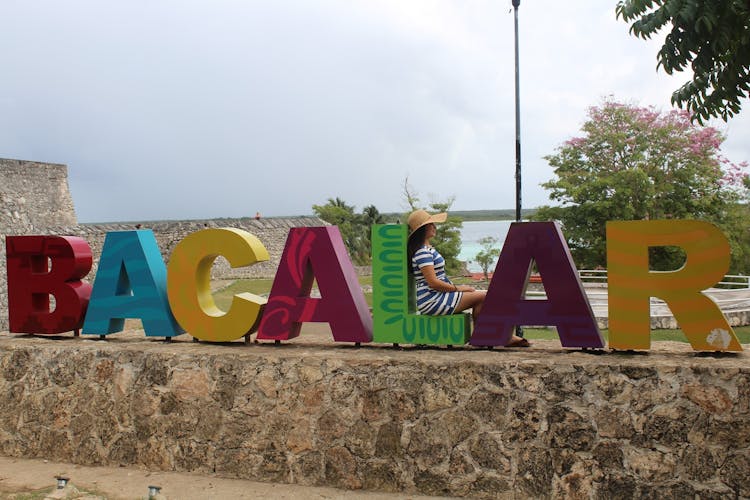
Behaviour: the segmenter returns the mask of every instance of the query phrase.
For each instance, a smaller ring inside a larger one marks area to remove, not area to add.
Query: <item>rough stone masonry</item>
[[[143,338],[140,332],[131,336],[117,334],[107,341],[68,338],[52,339],[0,335],[0,455],[43,458],[89,465],[135,465],[155,470],[211,472],[226,477],[359,489],[492,498],[750,498],[750,370],[748,354],[698,357],[682,343],[658,343],[649,354],[591,354],[561,350],[557,341],[538,341],[531,350],[393,349],[388,346],[353,347],[301,339],[281,345],[233,343],[215,346],[180,338],[168,344]]]

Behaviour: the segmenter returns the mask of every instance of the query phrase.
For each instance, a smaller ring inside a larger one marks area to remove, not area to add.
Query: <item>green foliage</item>
[[[480,239],[479,242],[482,248],[479,253],[475,257],[475,261],[478,263],[482,270],[485,280],[488,279],[489,268],[494,264],[498,257],[501,249],[496,245],[499,243],[499,239],[491,236],[487,236]]]
[[[461,248],[461,229],[464,221],[459,217],[449,214],[446,222],[439,224],[436,236],[431,240],[431,244],[438,250],[445,260],[446,272],[450,275],[454,275],[459,274],[463,271],[464,265],[458,258]],[[428,210],[432,213],[448,212],[454,200],[451,198],[444,202],[434,202],[430,204]]]
[[[347,204],[341,198],[328,198],[326,205],[313,205],[313,210],[316,216],[329,223],[338,227],[353,263],[357,265],[368,265],[371,260],[371,225],[385,222],[384,218],[375,206],[371,205],[364,208],[362,214],[355,214],[355,207]]]
[[[731,203],[727,205],[726,210],[722,219],[716,222],[726,236],[729,240],[731,252],[730,273],[747,275],[750,274],[750,232],[748,229],[748,222],[750,219],[750,207],[745,203]]]
[[[725,121],[741,110],[740,100],[750,94],[750,0],[619,0],[615,14],[631,24],[630,33],[644,39],[649,39],[666,27],[669,31],[657,56],[657,70],[660,66],[668,74],[689,69],[693,72],[692,79],[672,94],[672,103],[690,110],[693,120],[702,123],[710,117],[721,117]]]
[[[362,224],[366,230],[366,236],[368,243],[368,255],[370,255],[369,250],[371,247],[371,226],[375,224],[381,224],[386,223],[385,217],[382,215],[374,205],[369,205],[362,210]]]
[[[557,220],[561,222],[576,264],[581,268],[593,268],[606,265],[605,223],[609,220],[698,219],[729,225],[728,213],[741,192],[744,174],[726,178],[721,163],[729,163],[718,153],[723,137],[714,128],[692,125],[686,112],[659,113],[653,110],[606,101],[601,106],[590,108],[588,119],[582,127],[583,135],[569,140],[557,149],[557,153],[544,157],[554,169],[556,178],[542,185],[550,191],[550,199],[560,202],[561,206],[539,208],[534,220]],[[650,254],[652,269],[662,270],[678,268],[684,262],[684,255],[674,247],[659,247]],[[732,168],[742,170],[742,166],[731,164]]]

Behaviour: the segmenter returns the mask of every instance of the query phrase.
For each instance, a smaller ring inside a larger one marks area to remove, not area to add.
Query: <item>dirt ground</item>
[[[141,469],[117,467],[91,467],[54,462],[38,459],[21,459],[0,457],[0,499],[27,499],[60,498],[126,500],[148,498],[150,485],[162,487],[159,499],[199,500],[222,499],[267,499],[312,500],[361,499],[365,500],[422,499],[435,498],[427,496],[350,491],[331,488],[257,482],[246,480],[220,478],[215,476],[189,473],[163,472],[151,472]],[[70,478],[68,491],[59,496],[54,495],[57,475]],[[46,494],[51,488],[53,495]]]

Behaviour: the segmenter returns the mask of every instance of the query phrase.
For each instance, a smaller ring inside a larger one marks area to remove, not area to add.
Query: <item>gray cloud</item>
[[[0,156],[66,163],[79,218],[88,221],[205,217],[311,213],[311,205],[336,195],[359,207],[373,203],[384,212],[402,209],[401,185],[406,174],[425,198],[455,196],[456,209],[507,208],[514,206],[513,19],[509,2],[477,1],[329,1],[313,2],[160,1],[100,2],[85,0],[24,2],[13,0],[0,4],[4,28],[0,33]],[[542,157],[577,131],[589,107],[608,94],[639,104],[669,108],[669,95],[685,78],[655,73],[656,42],[643,42],[627,35],[627,24],[614,20],[614,3],[540,0],[521,2],[522,111],[525,207],[548,202],[539,184],[552,175]],[[734,161],[750,159],[750,146],[744,143],[750,129],[747,111],[727,126],[726,154]]]

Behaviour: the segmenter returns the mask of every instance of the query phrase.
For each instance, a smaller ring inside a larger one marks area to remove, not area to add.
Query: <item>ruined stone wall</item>
[[[7,300],[5,254],[5,235],[37,234],[52,226],[75,226],[77,221],[67,181],[67,167],[63,165],[0,158],[0,331],[7,329]]]
[[[77,221],[67,181],[67,167],[63,165],[4,159],[0,158],[0,230],[10,230],[17,234],[26,234],[52,226],[76,225]]]
[[[464,349],[399,350],[383,347],[233,345],[214,346],[178,340],[170,343],[13,338],[0,336],[0,454],[13,457],[40,457],[83,464],[138,465],[154,470],[215,472],[221,476],[359,489],[494,498],[750,498],[750,364],[747,352],[732,357],[698,357],[689,352],[653,352],[647,355],[589,354],[549,349],[542,340],[529,350],[511,352]]]
[[[222,219],[179,221],[149,222],[138,223],[141,229],[148,229],[154,232],[165,262],[167,262],[176,244],[190,233],[204,229],[226,227],[245,230],[258,238],[269,252],[270,260],[242,268],[231,268],[225,259],[219,257],[215,263],[212,274],[215,279],[272,278],[276,272],[290,227],[310,227],[328,225],[317,217],[287,217],[285,218],[268,218],[257,220],[250,218]],[[79,236],[87,240],[93,251],[96,265],[102,249],[107,232],[137,229],[135,223],[118,224],[83,224],[75,228],[56,228],[54,234],[70,234]],[[91,276],[96,273],[92,271]]]

